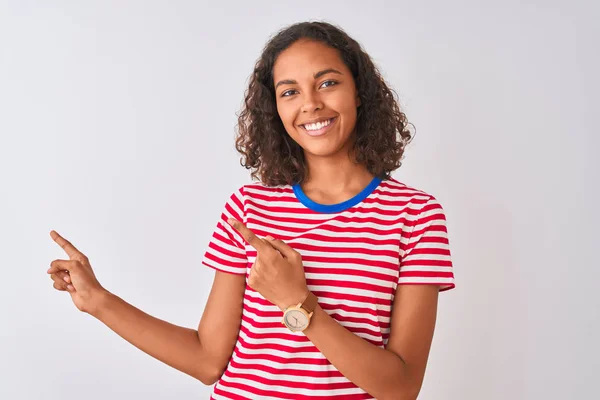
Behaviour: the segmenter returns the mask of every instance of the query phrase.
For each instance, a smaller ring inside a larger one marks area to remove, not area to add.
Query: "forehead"
[[[293,44],[281,53],[276,60],[273,69],[273,78],[275,82],[282,79],[300,79],[308,77],[312,78],[313,73],[328,68],[334,68],[345,74],[349,73],[348,69],[341,59],[338,51],[320,42],[305,40],[299,40]]]

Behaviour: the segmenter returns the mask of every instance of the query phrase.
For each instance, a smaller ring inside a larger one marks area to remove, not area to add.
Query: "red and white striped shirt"
[[[226,222],[229,217],[237,218],[260,237],[270,235],[285,242],[301,254],[308,288],[318,297],[320,306],[345,328],[378,347],[385,348],[390,332],[391,309],[397,284],[439,284],[441,292],[455,287],[444,211],[436,199],[425,192],[409,187],[393,178],[386,180],[375,179],[363,191],[348,201],[334,205],[317,204],[304,195],[299,185],[284,185],[271,187],[258,183],[244,185],[232,194],[226,204],[203,259],[202,263],[219,271],[246,275],[246,279],[256,257],[256,251]],[[246,285],[240,331],[234,351],[225,372],[213,388],[212,399],[374,399],[370,395],[343,376],[301,332],[292,333],[281,323],[283,311]]]

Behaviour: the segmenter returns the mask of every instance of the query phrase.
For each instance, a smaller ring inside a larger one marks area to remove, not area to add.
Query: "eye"
[[[291,92],[295,92],[295,90],[293,89],[286,91],[281,94],[281,97],[289,97]]]
[[[338,82],[332,80],[328,80],[324,82],[321,85],[321,87],[326,87],[333,86],[338,84]],[[330,85],[325,85],[329,83],[330,83],[332,84]]]

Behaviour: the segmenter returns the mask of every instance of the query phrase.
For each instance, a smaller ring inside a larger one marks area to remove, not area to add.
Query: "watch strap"
[[[305,300],[302,302],[301,307],[309,313],[309,314],[313,313],[317,305],[318,301],[318,300],[317,296],[313,293],[309,291],[309,292]]]

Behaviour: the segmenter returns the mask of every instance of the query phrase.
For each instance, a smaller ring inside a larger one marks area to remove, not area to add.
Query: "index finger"
[[[233,228],[237,230],[248,243],[258,251],[265,251],[270,246],[264,242],[259,238],[249,229],[245,225],[233,218],[229,218],[227,221]]]
[[[81,252],[76,248],[67,240],[60,236],[56,231],[52,230],[50,234],[53,240],[59,245],[60,245],[70,258],[71,259],[73,259],[75,255],[76,256],[81,254]]]

